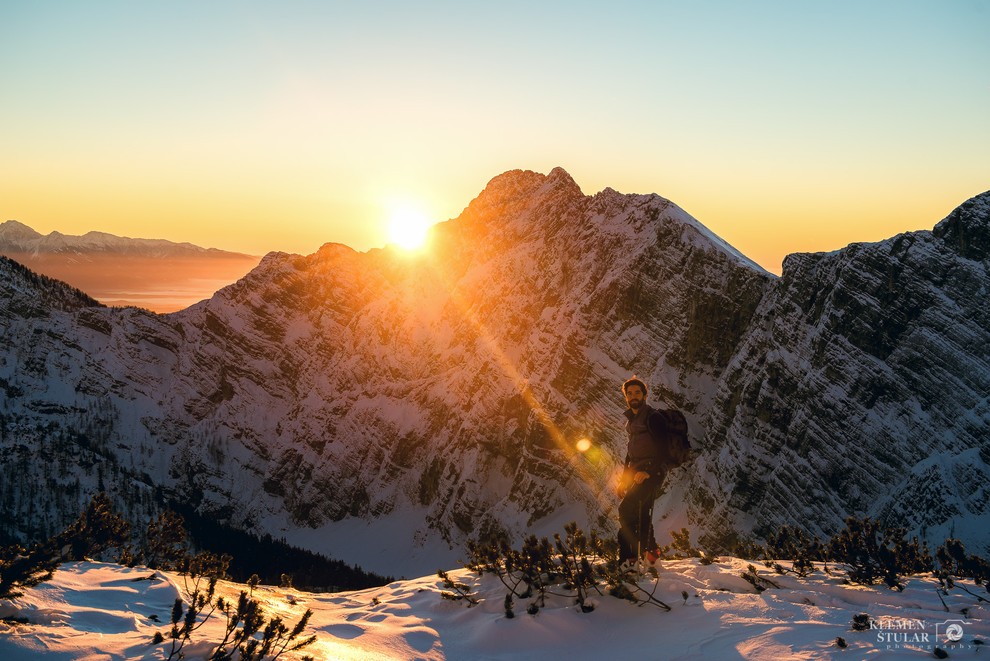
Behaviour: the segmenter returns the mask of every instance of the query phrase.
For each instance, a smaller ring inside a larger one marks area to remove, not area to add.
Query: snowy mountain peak
[[[581,190],[570,175],[563,168],[557,167],[548,175],[526,170],[514,170],[506,172],[492,179],[475,201],[484,206],[507,205],[520,198],[529,198],[536,194],[566,194],[572,197],[583,197]]]
[[[45,360],[27,360],[41,348],[30,343],[34,321],[13,313],[6,323],[15,342],[0,365],[0,379],[15,379],[34,399],[1,402],[33,419],[35,400],[51,402],[44,410],[96,406],[102,396],[115,402],[106,430],[139,474],[156,475],[164,488],[203,495],[194,505],[238,525],[273,534],[292,531],[340,557],[372,543],[366,522],[404,527],[381,558],[361,558],[361,566],[400,574],[437,561],[438,543],[453,562],[466,536],[499,529],[519,534],[534,526],[559,525],[559,518],[599,519],[599,495],[622,451],[620,381],[633,371],[650,380],[654,397],[684,409],[697,430],[718,378],[770,279],[768,275],[726,254],[677,207],[659,197],[617,195],[603,208],[584,195],[565,171],[549,175],[515,170],[495,178],[459,217],[439,225],[428,258],[408,261],[385,249],[361,253],[330,243],[311,256],[270,253],[253,272],[204,302],[160,320],[125,311],[60,319],[59,332],[46,334]],[[592,436],[600,448],[598,463],[575,470],[574,442]]]
[[[345,255],[349,256],[357,254],[357,251],[345,244],[329,242],[322,245],[319,249],[316,254],[324,258],[339,255]]]
[[[15,220],[8,220],[0,225],[0,245],[11,243],[40,239],[42,235],[26,225]]]
[[[563,168],[558,166],[552,169],[550,173],[547,176],[547,182],[557,186],[563,186],[574,189],[580,194],[581,190],[569,173],[566,172]]]
[[[731,465],[712,459],[687,488],[705,514],[695,513],[695,518],[726,516],[726,528],[745,525],[765,534],[786,521],[829,534],[845,512],[866,513],[889,525],[903,526],[936,544],[949,535],[966,539],[967,546],[990,548],[990,512],[986,490],[973,488],[969,477],[988,473],[990,463],[986,442],[990,421],[990,318],[987,314],[990,196],[983,194],[961,205],[931,231],[907,232],[879,242],[854,244],[834,252],[790,255],[785,261],[783,276],[768,289],[720,384],[707,426],[709,447],[719,447],[718,457],[736,457]]]

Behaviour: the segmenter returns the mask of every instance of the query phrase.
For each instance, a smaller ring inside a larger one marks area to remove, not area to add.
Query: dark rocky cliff
[[[727,526],[764,533],[784,522],[831,533],[847,514],[870,514],[941,541],[948,534],[962,535],[983,546],[990,542],[990,490],[986,489],[990,452],[990,281],[990,193],[966,201],[931,231],[906,233],[878,243],[859,244],[828,254],[798,254],[787,257],[782,277],[770,287],[722,381],[706,427],[705,450],[699,470],[691,477],[691,514],[695,521],[723,520]]]

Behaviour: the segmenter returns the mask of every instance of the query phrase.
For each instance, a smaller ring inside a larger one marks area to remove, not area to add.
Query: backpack
[[[659,448],[659,453],[662,461],[666,466],[667,470],[672,470],[689,460],[691,448],[688,436],[688,427],[685,417],[680,410],[656,410],[649,421],[648,426]]]

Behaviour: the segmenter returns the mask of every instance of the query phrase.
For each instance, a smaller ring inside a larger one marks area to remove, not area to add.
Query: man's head
[[[633,377],[623,383],[622,390],[628,406],[635,412],[641,408],[646,399],[647,393],[647,387],[645,383],[637,378]]]

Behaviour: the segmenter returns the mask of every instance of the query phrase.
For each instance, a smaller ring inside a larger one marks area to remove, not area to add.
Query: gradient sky
[[[384,244],[389,208],[406,202],[440,220],[457,216],[491,178],[509,169],[568,170],[587,195],[606,188],[668,197],[770,271],[778,272],[784,254],[832,249],[930,227],[965,199],[990,188],[990,2],[954,0],[611,2],[298,2],[290,1],[48,2],[4,0],[0,7],[0,220],[17,219],[44,233],[98,230],[135,237],[163,238],[258,254],[278,250],[309,254],[331,240],[363,250]]]

